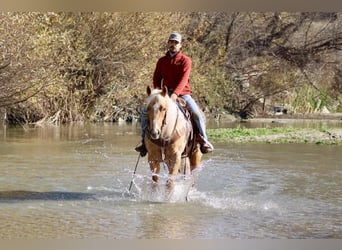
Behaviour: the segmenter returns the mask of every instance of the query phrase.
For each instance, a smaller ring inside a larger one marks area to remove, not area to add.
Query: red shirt
[[[171,57],[168,51],[165,56],[161,57],[158,61],[154,72],[153,79],[153,84],[154,88],[161,88],[162,84],[166,86],[169,89],[173,89],[173,93],[177,94],[177,96],[187,94],[191,94],[190,85],[190,79],[191,63],[192,65],[191,59],[180,51],[173,57]]]

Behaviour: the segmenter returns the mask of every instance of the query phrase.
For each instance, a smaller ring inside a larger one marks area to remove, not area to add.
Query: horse
[[[158,184],[158,175],[160,171],[160,163],[164,162],[167,165],[169,173],[168,179],[166,183],[167,187],[172,188],[176,177],[180,170],[185,174],[189,174],[200,165],[202,155],[197,142],[193,124],[191,120],[179,106],[178,104],[169,97],[167,87],[165,86],[161,89],[152,89],[148,85],[147,90],[147,106],[148,126],[147,126],[144,140],[148,155],[148,160],[150,168],[152,172],[152,177],[153,183]],[[189,165],[190,170],[186,170],[187,165]]]

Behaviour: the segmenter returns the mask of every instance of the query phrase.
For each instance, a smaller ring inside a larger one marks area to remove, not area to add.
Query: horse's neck
[[[165,120],[164,129],[162,136],[164,138],[168,138],[172,137],[174,130],[177,125],[177,123],[176,125],[178,119],[177,118],[178,114],[177,110],[178,108],[176,103],[170,100],[167,112],[166,111],[166,116]]]

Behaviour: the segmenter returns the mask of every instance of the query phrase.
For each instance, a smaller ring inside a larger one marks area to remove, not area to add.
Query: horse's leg
[[[176,152],[173,152],[169,154],[166,154],[165,161],[166,165],[168,166],[169,174],[169,178],[167,182],[167,186],[170,188],[172,188],[174,186],[174,182],[175,178],[177,175],[178,174],[181,162],[181,153],[179,153],[180,151]]]
[[[160,171],[160,165],[159,161],[158,161],[152,160],[154,161],[150,161],[150,168],[152,172],[152,178],[153,182],[158,183],[158,175]]]
[[[199,148],[200,147],[196,147],[194,151],[191,153],[190,160],[190,165],[191,171],[192,171],[197,168],[200,164],[201,162],[202,154]]]
[[[202,154],[198,146],[197,146],[195,150],[192,153],[190,159],[190,167],[192,173],[196,168],[200,166],[202,155]],[[192,185],[194,188],[196,185],[197,179],[197,175],[194,175],[194,181]]]
[[[158,183],[158,175],[160,171],[160,163],[162,162],[162,158],[161,153],[158,152],[159,150],[158,151],[151,153],[148,154],[148,160],[152,174],[152,180],[156,183]]]
[[[147,158],[152,174],[152,179],[154,183],[158,183],[158,175],[160,171],[160,164],[162,161],[162,155],[160,147],[151,142],[146,132],[145,134],[145,138],[144,138],[146,149],[147,147],[148,154]]]
[[[182,156],[181,161],[179,172],[180,174],[185,175],[183,176],[189,175],[191,174],[190,163],[190,159],[191,158]]]

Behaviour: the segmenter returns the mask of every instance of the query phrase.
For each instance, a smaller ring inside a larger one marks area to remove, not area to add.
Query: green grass
[[[271,135],[288,133],[298,131],[298,129],[288,127],[286,128],[279,127],[273,128],[243,128],[239,127],[241,128],[228,128],[210,129],[209,128],[207,132],[209,137],[212,139],[218,140],[223,139],[232,139],[238,137],[251,137],[265,135]]]

